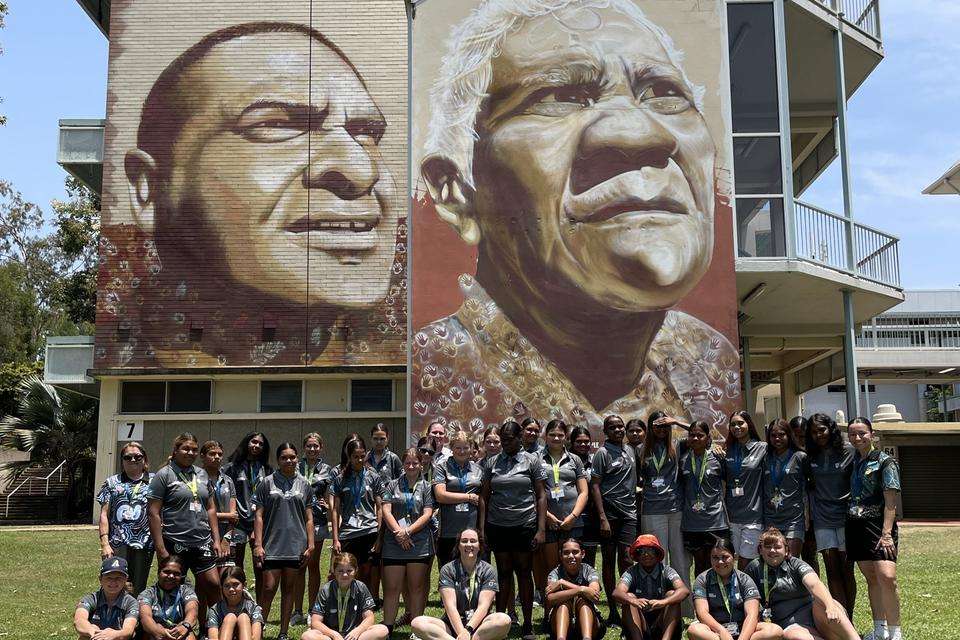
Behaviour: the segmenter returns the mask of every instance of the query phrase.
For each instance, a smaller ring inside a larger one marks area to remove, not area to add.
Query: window
[[[121,413],[159,413],[165,411],[166,383],[162,381],[122,381],[121,386]]]
[[[168,401],[167,412],[209,412],[211,408],[211,381],[169,381],[167,392]]]
[[[775,39],[773,24],[773,4],[741,4],[728,6],[729,49],[731,72],[731,99],[733,129],[734,133],[746,133],[779,131],[779,115]]]
[[[785,255],[785,242],[782,198],[768,199],[741,198],[736,201],[737,226],[738,232],[738,252],[741,257],[768,257]]]
[[[828,385],[827,390],[830,393],[846,393],[846,385]],[[876,393],[876,386],[870,383],[869,388],[869,393]],[[867,390],[867,387],[861,383],[860,388],[861,394]]]
[[[302,396],[303,382],[298,380],[290,381],[285,380],[281,381],[262,381],[260,388],[260,412],[300,412],[302,408]]]
[[[392,411],[392,393],[393,381],[388,379],[384,380],[356,379],[351,381],[351,411]]]
[[[783,191],[781,175],[780,142],[779,137],[736,137],[733,146],[734,155],[735,187],[737,195],[756,194],[779,194]]]

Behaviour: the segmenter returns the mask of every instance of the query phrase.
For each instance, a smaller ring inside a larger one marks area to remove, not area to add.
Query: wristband
[[[464,628],[470,633],[471,637],[475,634],[475,630],[470,624],[466,624],[465,626],[464,624]]]

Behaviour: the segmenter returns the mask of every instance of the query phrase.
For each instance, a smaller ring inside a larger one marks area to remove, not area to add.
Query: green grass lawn
[[[79,596],[95,589],[99,559],[96,531],[91,529],[68,531],[10,531],[0,528],[0,640],[14,639],[73,638],[72,617]],[[960,570],[960,527],[906,527],[901,532],[901,556],[899,578],[903,608],[904,629],[907,640],[941,640],[960,637],[960,606],[957,602],[956,592]],[[871,625],[865,585],[859,575],[860,589],[857,605],[856,626],[864,633]],[[441,616],[438,595],[433,591],[428,604],[428,614]],[[276,636],[277,626],[269,625],[266,636],[270,640]],[[606,639],[619,638],[619,629],[614,628],[607,633]],[[292,629],[291,638],[298,638],[303,627]],[[279,608],[278,596],[271,619],[276,620]],[[539,622],[543,610],[535,609],[535,622]],[[407,638],[406,633],[394,633],[397,638]],[[436,566],[431,584],[436,585]],[[325,547],[324,568],[329,549]],[[520,637],[516,629],[510,637]]]

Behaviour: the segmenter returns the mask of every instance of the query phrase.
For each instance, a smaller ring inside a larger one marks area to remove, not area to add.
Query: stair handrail
[[[49,483],[52,476],[59,472],[59,479],[62,480],[62,474],[66,461],[64,458],[47,476],[43,477],[29,476],[25,478],[11,491],[6,495],[5,512],[4,518],[9,518],[10,501],[12,497],[25,485],[35,480],[41,480],[46,482],[45,495],[49,497]]]

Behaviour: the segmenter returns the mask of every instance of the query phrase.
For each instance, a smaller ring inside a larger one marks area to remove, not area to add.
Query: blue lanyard
[[[406,504],[407,516],[412,518],[415,514],[416,510],[416,505],[413,493],[406,476],[401,477],[401,487]]]
[[[352,481],[353,499],[353,507],[355,512],[360,510],[361,505],[361,501],[364,485],[365,473],[365,469],[362,469],[359,474],[354,473],[354,476]]]
[[[774,458],[769,466],[772,484],[776,488],[780,487],[786,474],[786,468],[792,456],[792,450],[788,449],[783,458],[775,457]]]
[[[467,479],[469,472],[469,462],[467,462],[466,466],[462,467],[451,457],[450,459],[457,473],[459,479],[460,491],[462,493],[466,493]]]
[[[120,604],[123,597],[122,593],[119,595],[112,606],[106,602],[106,598],[101,589],[102,599],[102,604],[98,607],[97,612],[100,618],[101,629],[108,629],[119,628],[120,617],[122,613]]]
[[[868,456],[864,457],[856,464],[854,472],[852,476],[852,491],[851,498],[858,502],[862,497],[863,482],[865,475],[866,466],[869,461],[870,455],[868,452]]]
[[[258,463],[248,463],[249,479],[251,492],[255,491],[259,482],[263,466]]]
[[[740,442],[735,442],[732,451],[733,455],[732,462],[733,473],[736,478],[740,477],[742,471],[743,459],[743,451]]]
[[[173,603],[167,607],[163,606],[165,598],[166,592],[157,585],[157,590],[160,594],[159,603],[161,608],[160,617],[165,623],[173,624],[181,621],[183,616],[180,610],[182,598],[181,588],[177,586]]]

